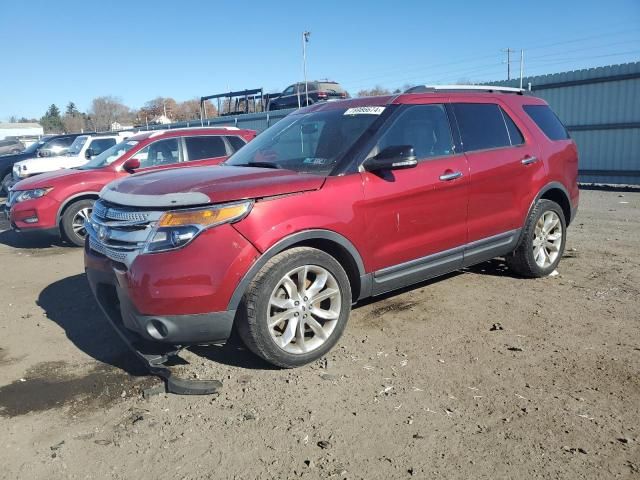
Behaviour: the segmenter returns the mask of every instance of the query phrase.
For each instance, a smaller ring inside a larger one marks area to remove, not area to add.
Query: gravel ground
[[[356,307],[340,345],[323,361],[297,370],[274,370],[252,356],[235,340],[223,347],[202,348],[183,354],[185,375],[222,380],[220,395],[193,397],[160,394],[144,398],[141,391],[160,384],[156,378],[147,377],[107,325],[92,298],[82,273],[82,252],[48,240],[0,231],[0,262],[3,279],[0,300],[0,478],[290,479],[493,478],[529,479],[534,478],[640,478],[640,192],[583,191],[578,217],[569,230],[567,251],[556,276],[535,280],[513,278],[498,259]]]

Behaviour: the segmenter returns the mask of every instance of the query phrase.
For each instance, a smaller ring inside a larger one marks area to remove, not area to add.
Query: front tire
[[[322,357],[337,343],[345,328],[351,310],[351,288],[348,277],[341,265],[331,256],[320,250],[307,247],[296,247],[276,255],[263,266],[251,283],[244,295],[238,318],[238,331],[245,345],[254,353],[273,365],[286,368],[292,368],[309,363]]]
[[[12,175],[13,174],[9,173],[2,179],[2,182],[0,186],[0,193],[4,194],[4,195],[8,196],[9,192],[9,185],[12,179]]]
[[[64,240],[76,246],[80,247],[84,246],[85,238],[87,233],[83,222],[90,217],[95,200],[86,199],[75,202],[68,206],[63,214],[61,222],[61,233]]]
[[[537,201],[527,220],[520,243],[514,252],[506,257],[507,264],[513,272],[525,277],[536,278],[547,276],[556,269],[564,251],[566,240],[566,221],[562,208],[556,203],[550,200],[543,199]]]

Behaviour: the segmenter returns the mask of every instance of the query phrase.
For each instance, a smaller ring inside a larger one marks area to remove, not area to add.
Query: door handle
[[[538,161],[538,158],[534,156],[527,156],[521,160],[521,162],[523,165],[527,165],[532,164]]]
[[[458,171],[457,172],[453,172],[444,174],[438,178],[442,181],[450,181],[459,178],[463,176],[462,172]]]

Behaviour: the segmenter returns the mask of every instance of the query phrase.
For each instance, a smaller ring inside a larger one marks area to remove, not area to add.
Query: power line
[[[459,60],[430,64],[416,65],[412,67],[408,67],[405,65],[396,67],[392,70],[378,70],[381,74],[372,75],[349,80],[348,78],[342,81],[345,83],[357,83],[362,86],[366,86],[361,82],[367,82],[371,80],[379,81],[387,78],[394,81],[398,76],[399,71],[406,73],[410,71],[415,72],[424,71],[438,69],[442,67],[490,58],[496,58],[496,54],[468,57]],[[640,31],[637,27],[632,29],[618,30],[585,37],[576,38],[568,40],[557,42],[542,44],[535,44],[524,48],[526,51],[531,50],[545,48],[596,39],[615,36],[627,33]],[[377,70],[370,70],[371,74]]]

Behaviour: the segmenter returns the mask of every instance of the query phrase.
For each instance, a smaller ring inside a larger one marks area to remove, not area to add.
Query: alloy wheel
[[[72,223],[72,227],[74,234],[81,238],[85,237],[87,233],[85,226],[85,220],[89,220],[92,210],[91,208],[86,207],[78,211],[74,217]]]
[[[537,220],[534,232],[533,245],[533,253],[534,259],[537,265],[542,268],[547,268],[555,262],[558,257],[562,243],[562,224],[557,213],[553,211],[547,211]]]
[[[269,331],[274,342],[284,351],[294,354],[304,354],[317,349],[327,341],[333,332],[337,324],[341,309],[342,297],[338,283],[334,276],[325,268],[315,265],[305,265],[292,270],[280,279],[270,296],[267,317]]]

